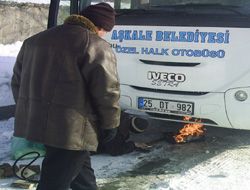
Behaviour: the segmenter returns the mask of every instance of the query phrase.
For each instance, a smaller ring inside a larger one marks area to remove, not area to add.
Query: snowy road
[[[177,190],[244,190],[250,190],[248,184],[250,180],[250,131],[245,131],[225,129],[207,127],[207,131],[205,140],[200,142],[195,142],[175,145],[167,143],[164,139],[154,145],[154,148],[148,153],[142,153],[136,152],[122,156],[117,157],[113,157],[106,155],[96,155],[92,156],[92,164],[96,172],[97,180],[99,186],[101,190]],[[133,139],[149,141],[163,137],[163,131],[170,130],[171,123],[153,122],[150,129],[143,135],[133,137]],[[1,134],[5,135],[6,143],[2,143],[1,152],[4,150],[0,157],[2,163],[7,161],[12,163],[14,162],[9,160],[8,147],[8,129],[4,134],[1,128]],[[0,179],[0,190],[12,190],[9,186],[14,179]],[[6,126],[10,125],[14,119],[7,121]],[[38,163],[42,162],[39,159]]]
[[[222,190],[249,190],[250,188],[248,184],[250,180],[250,131],[246,131],[223,129],[207,127],[207,135],[205,141],[201,142],[196,142],[184,144],[174,145],[169,144],[163,141],[158,144],[154,151],[148,155],[143,157],[141,162],[136,165],[131,171],[126,173],[115,179],[110,180],[111,182],[105,184],[102,188],[103,190],[114,189],[136,189],[140,190],[147,189],[155,189],[160,190],[164,189],[169,190]]]

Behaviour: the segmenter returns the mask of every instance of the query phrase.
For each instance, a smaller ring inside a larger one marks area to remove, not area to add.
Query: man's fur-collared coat
[[[72,15],[66,19],[64,24],[42,32],[35,35],[25,40],[18,55],[14,68],[14,73],[12,79],[12,90],[16,105],[14,136],[25,138],[29,140],[47,145],[70,150],[84,150],[95,151],[98,143],[98,129],[108,129],[118,127],[120,119],[120,109],[119,105],[120,89],[117,72],[116,59],[114,54],[109,44],[97,35],[95,26],[87,18],[77,15]]]

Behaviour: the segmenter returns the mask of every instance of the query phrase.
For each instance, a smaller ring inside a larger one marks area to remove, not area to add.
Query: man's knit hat
[[[82,10],[80,14],[85,17],[89,19],[90,21],[94,23],[95,26],[102,28],[107,31],[111,31],[115,24],[115,12],[113,8],[107,3],[97,3],[99,4],[91,5]]]

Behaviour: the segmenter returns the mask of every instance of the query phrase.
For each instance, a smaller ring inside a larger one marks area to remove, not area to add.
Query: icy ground
[[[205,141],[176,145],[170,144],[163,140],[155,144],[151,152],[147,153],[142,153],[136,152],[122,156],[114,157],[106,155],[92,155],[92,165],[95,170],[97,178],[97,182],[101,190],[240,190],[249,190],[250,172],[249,173],[250,163],[250,132],[246,131],[211,128],[207,127],[208,130]],[[13,160],[10,159],[10,141],[13,129],[13,117],[7,121],[0,122],[0,163],[8,162],[13,164]],[[148,132],[144,134],[146,139],[151,136],[157,135],[162,136],[157,131],[163,127],[163,123],[152,123],[152,127]],[[10,185],[14,178],[0,179],[0,190],[11,190]],[[41,164],[41,158],[37,163]],[[170,124],[165,128],[169,128]]]
[[[95,172],[99,183],[103,183],[107,178],[111,178],[117,176],[121,171],[125,172],[123,171],[131,170],[134,165],[140,161],[140,156],[143,154],[139,153],[131,153],[133,154],[129,154],[122,156],[117,157],[113,157],[106,155],[96,155],[92,156],[92,165],[96,172]],[[14,160],[11,159],[10,148],[11,143],[11,139],[13,132],[13,126],[14,118],[8,119],[10,120],[0,122],[0,164],[4,163],[8,163],[13,164]],[[17,179],[13,178],[8,178],[6,179],[0,179],[0,189],[3,190],[16,189],[14,188],[10,188],[10,184],[15,180]],[[33,164],[41,164],[42,158],[38,160]],[[20,164],[29,162],[31,160],[22,160],[24,161],[20,161]]]

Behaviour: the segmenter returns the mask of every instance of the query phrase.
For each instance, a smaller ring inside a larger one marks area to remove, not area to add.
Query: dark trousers
[[[46,146],[46,154],[44,159],[42,163],[42,168],[40,180],[38,185],[37,190],[67,190],[70,188],[73,190],[97,190],[96,179],[94,174],[94,170],[91,168],[90,155],[88,151],[77,151],[67,150]]]

